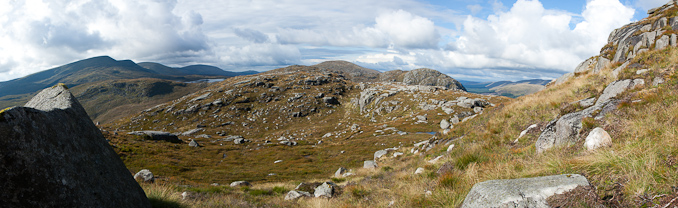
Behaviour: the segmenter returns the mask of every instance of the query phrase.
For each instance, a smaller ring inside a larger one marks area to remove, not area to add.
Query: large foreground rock
[[[568,174],[564,175],[559,175],[531,178],[527,178],[503,180],[494,180],[482,182],[475,184],[465,199],[462,208],[510,207],[515,208],[545,208],[549,207],[546,201],[547,198],[556,194],[560,194],[574,189],[580,186],[588,186],[590,182],[584,177],[577,174]]]
[[[0,204],[5,207],[151,207],[144,192],[88,116],[83,108],[65,86],[58,85],[42,91],[27,103],[25,107],[14,107],[0,113],[0,176],[2,187],[0,191]]]

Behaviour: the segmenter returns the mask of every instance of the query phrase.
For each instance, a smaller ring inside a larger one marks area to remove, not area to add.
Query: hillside
[[[71,91],[80,102],[85,109],[92,120],[96,122],[107,123],[162,103],[176,99],[211,85],[208,83],[187,83],[151,78],[142,78],[138,79],[110,80],[84,84],[71,88]]]
[[[678,7],[671,3],[650,11],[650,17],[613,31],[601,54],[585,61],[572,72],[549,84],[541,91],[514,99],[474,94],[448,88],[379,82],[373,83],[357,83],[335,73],[327,73],[315,67],[295,66],[258,75],[233,78],[181,99],[158,106],[104,127],[108,139],[131,171],[148,168],[159,176],[157,184],[142,184],[149,197],[174,203],[178,206],[216,207],[482,207],[483,194],[491,195],[503,187],[510,190],[484,198],[496,199],[491,206],[542,207],[670,207],[678,205],[677,174],[678,148],[676,124],[678,112],[678,44],[676,40],[678,28]],[[553,185],[571,179],[583,180],[585,184],[534,192],[521,192],[522,186],[497,186],[478,192],[477,187],[513,179],[527,182],[542,176],[559,176],[566,179],[549,181]],[[127,131],[142,129],[186,133],[180,136],[184,143],[152,141],[147,137],[128,135]],[[252,185],[242,187],[223,185],[240,180],[249,181]],[[593,140],[602,137],[599,144]]]

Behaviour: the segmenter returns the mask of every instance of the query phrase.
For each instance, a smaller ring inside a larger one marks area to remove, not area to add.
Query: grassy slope
[[[636,89],[619,96],[623,100],[618,109],[599,121],[588,119],[583,122],[582,138],[575,145],[552,149],[540,155],[536,154],[534,144],[541,131],[530,132],[516,143],[512,142],[523,129],[535,123],[542,127],[551,120],[576,108],[568,104],[575,101],[600,95],[607,84],[612,83],[611,69],[606,69],[600,74],[583,74],[561,85],[553,86],[534,94],[525,96],[486,112],[477,118],[456,126],[452,136],[456,147],[448,154],[443,145],[422,156],[412,155],[380,163],[381,169],[373,171],[358,170],[358,175],[340,184],[349,184],[343,189],[344,194],[332,199],[304,199],[294,202],[281,201],[282,194],[261,195],[251,190],[234,190],[222,187],[210,188],[228,190],[221,192],[210,192],[206,186],[192,190],[207,194],[189,203],[196,207],[206,207],[215,205],[214,201],[221,201],[220,205],[237,206],[244,204],[256,206],[346,207],[385,206],[393,201],[393,207],[405,207],[458,206],[475,183],[488,180],[539,176],[569,173],[579,173],[588,177],[600,202],[611,207],[632,207],[662,205],[677,196],[674,188],[678,180],[678,144],[675,140],[678,109],[678,76],[675,71],[678,66],[678,49],[672,48],[660,51],[650,51],[632,60],[651,70],[647,74],[635,75],[635,69],[627,69],[621,74],[621,78],[642,78],[647,83],[644,88]],[[613,138],[613,146],[589,153],[583,149],[583,137],[595,127],[604,127]],[[294,180],[285,183],[258,184],[251,189],[272,191],[275,187],[293,189],[298,181]],[[451,162],[455,168],[450,174],[438,175],[434,172],[443,162]],[[439,163],[431,164],[424,161],[438,155],[448,155]],[[663,77],[667,82],[656,87],[651,86],[653,77]],[[417,167],[425,168],[425,173],[420,175],[412,174]],[[432,191],[432,196],[426,196],[424,191]],[[317,181],[328,180],[320,176]]]

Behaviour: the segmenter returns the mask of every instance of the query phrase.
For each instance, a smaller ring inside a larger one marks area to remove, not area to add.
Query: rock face
[[[603,129],[599,127],[597,127],[589,133],[585,140],[585,146],[587,150],[594,150],[603,147],[611,146],[612,144],[612,140],[609,134]]]
[[[446,87],[450,89],[457,89],[461,90],[466,91],[466,90],[462,84],[456,80],[438,71],[432,69],[423,68],[419,69],[415,69],[404,74],[403,83],[411,85],[441,86]]]
[[[494,180],[482,182],[475,184],[465,199],[462,208],[507,207],[532,208],[536,207],[541,208],[547,208],[549,207],[546,201],[547,198],[556,194],[560,194],[574,189],[580,186],[588,186],[589,182],[585,177],[575,174],[567,174],[565,175],[560,175],[540,177],[503,180]]]
[[[0,176],[3,185],[0,191],[0,204],[7,207],[151,207],[144,192],[88,116],[83,108],[65,86],[58,85],[42,91],[27,103],[25,107],[14,107],[0,113],[0,141],[0,158],[4,161],[0,167]]]

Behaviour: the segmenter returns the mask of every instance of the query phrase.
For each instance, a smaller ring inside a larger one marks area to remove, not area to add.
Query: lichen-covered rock
[[[7,207],[151,207],[146,195],[89,117],[83,108],[65,86],[59,85],[42,91],[34,97],[23,107],[15,107],[0,113],[0,158],[4,161],[0,167],[0,178],[2,178],[2,188],[0,192],[0,205]]]
[[[481,182],[474,185],[466,197],[461,207],[466,208],[503,207],[528,208],[547,208],[549,207],[546,201],[547,198],[556,194],[560,194],[574,189],[580,186],[588,186],[590,182],[584,177],[577,174],[566,174],[540,177],[502,180],[494,180]]]

